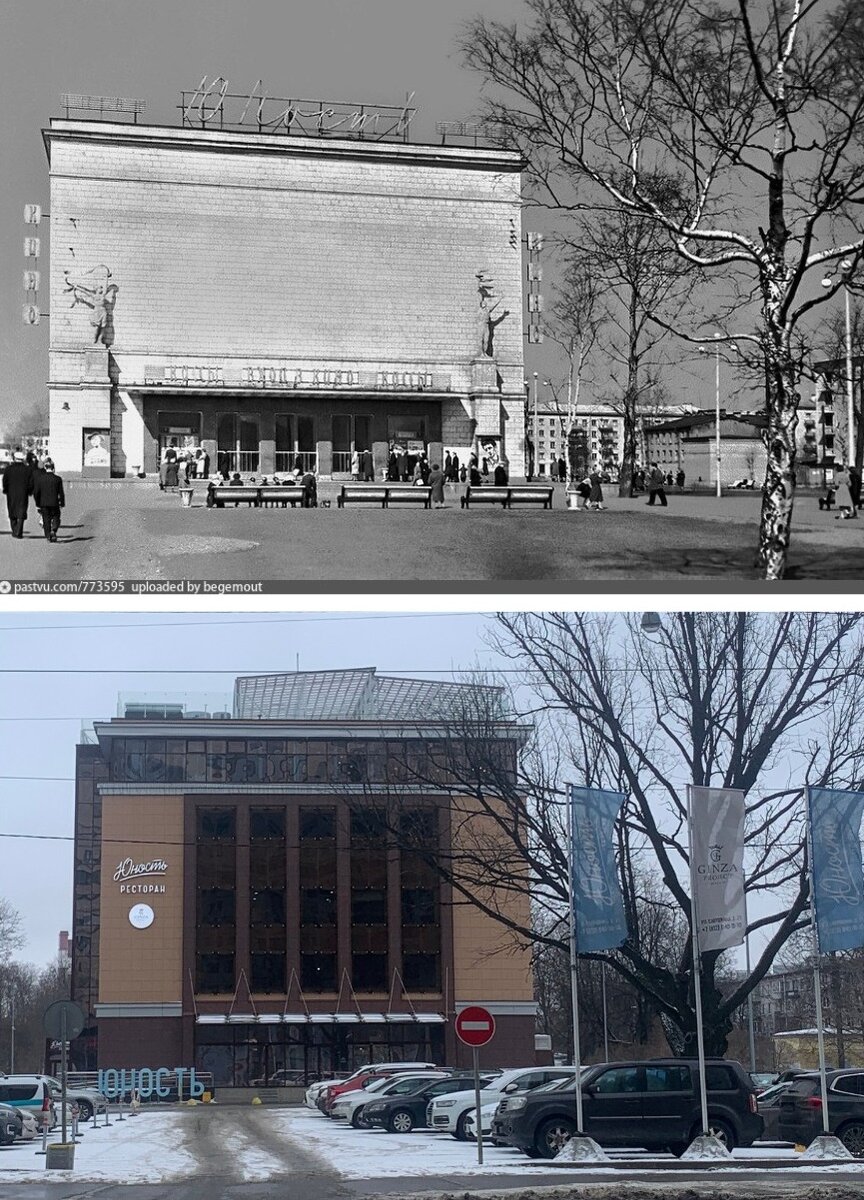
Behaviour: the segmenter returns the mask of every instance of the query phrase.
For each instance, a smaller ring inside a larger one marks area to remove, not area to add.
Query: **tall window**
[[[300,937],[301,988],[310,992],[333,992],[337,986],[336,817],[334,808],[301,808],[299,813]]]
[[[387,838],[383,812],[370,808],[357,808],[350,813],[352,982],[356,992],[386,992],[388,985],[387,932]]]
[[[286,987],[286,864],[285,809],[264,808],[250,810],[250,979],[252,992],[284,992]]]
[[[436,809],[418,809],[402,814],[400,819],[402,943],[402,975],[407,992],[441,991],[441,981],[440,879],[429,859],[438,848],[438,814]]]
[[[235,984],[236,886],[236,810],[232,808],[204,809],[197,809],[196,950],[196,991],[201,992],[222,993],[233,991]]]

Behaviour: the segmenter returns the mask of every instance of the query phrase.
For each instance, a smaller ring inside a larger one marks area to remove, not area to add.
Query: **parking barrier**
[[[121,1093],[118,1099],[118,1114],[116,1119],[120,1121],[126,1120],[123,1113],[123,1097]]]

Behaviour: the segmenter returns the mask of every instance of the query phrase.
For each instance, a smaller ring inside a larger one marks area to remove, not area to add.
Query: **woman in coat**
[[[850,519],[857,518],[857,508],[852,493],[849,473],[844,466],[839,466],[834,472],[834,485],[837,505],[839,510],[836,519]]]
[[[438,464],[433,464],[428,477],[428,484],[431,488],[431,501],[433,506],[439,508],[444,506],[444,491],[445,475]]]
[[[599,471],[596,469],[589,474],[591,488],[587,506],[599,511],[604,509],[602,485],[601,477]]]

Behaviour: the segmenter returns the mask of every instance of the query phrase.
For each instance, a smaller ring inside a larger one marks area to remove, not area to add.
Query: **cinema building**
[[[520,158],[515,152],[474,145],[412,144],[406,124],[357,127],[356,114],[284,117],[249,126],[250,107],[237,99],[234,123],[224,109],[185,104],[181,126],[155,126],[125,120],[54,118],[43,132],[50,168],[51,251],[49,392],[51,452],[60,473],[105,478],[155,474],[166,447],[203,449],[213,465],[250,475],[313,468],[323,477],[346,478],[354,450],[371,450],[378,480],[395,448],[441,461],[443,450],[506,459],[514,476],[524,475],[523,309]]]
[[[383,676],[369,669],[238,677],[231,710],[206,713],[164,703],[124,707],[118,718],[96,722],[77,750],[72,994],[88,1014],[88,1027],[72,1054],[79,1069],[189,1065],[212,1074],[217,1087],[316,1077],[374,1060],[469,1062],[453,1031],[454,1016],[467,1004],[482,1003],[497,1016],[496,1038],[483,1052],[486,1065],[534,1062],[534,1011],[529,946],[515,946],[501,925],[464,901],[435,863],[457,864],[468,809],[445,784],[472,735],[463,713],[501,704],[496,689]],[[508,770],[525,729],[505,714],[483,725],[484,752]],[[527,919],[528,900],[495,899],[519,921]]]

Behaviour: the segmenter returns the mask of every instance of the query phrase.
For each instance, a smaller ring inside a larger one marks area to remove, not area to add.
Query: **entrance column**
[[[210,475],[215,475],[217,471],[217,450],[218,446],[217,433],[217,421],[216,400],[202,404],[202,422],[201,441],[202,447],[210,459]]]

